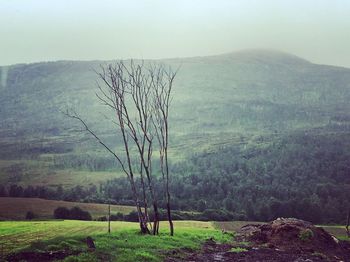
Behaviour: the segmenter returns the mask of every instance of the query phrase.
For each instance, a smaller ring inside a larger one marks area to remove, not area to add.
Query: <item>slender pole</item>
[[[347,219],[346,229],[347,235],[350,239],[350,233],[349,229],[350,221],[350,207],[349,209]]]
[[[110,203],[108,206],[108,233],[112,232],[111,231],[110,223],[111,217],[111,212]]]

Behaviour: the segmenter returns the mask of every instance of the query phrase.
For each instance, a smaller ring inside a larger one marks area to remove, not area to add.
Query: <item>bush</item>
[[[73,207],[70,211],[70,219],[83,220],[92,220],[92,218],[89,212],[87,211],[83,211],[81,208],[77,207]]]
[[[27,220],[31,220],[35,218],[36,217],[34,213],[32,211],[28,211],[26,214],[25,219]]]
[[[70,217],[70,212],[68,208],[64,207],[59,207],[54,210],[54,218],[57,219],[69,219]]]
[[[59,219],[65,219],[84,220],[92,220],[92,218],[89,212],[88,211],[84,211],[80,208],[78,207],[73,207],[73,208],[69,210],[68,208],[64,207],[59,207],[54,210],[54,218]]]
[[[123,221],[124,219],[124,215],[122,213],[118,212],[119,213],[113,214],[111,215],[110,220],[113,221]]]
[[[129,214],[124,216],[124,218],[126,221],[133,222],[138,222],[138,213],[135,211],[131,211]]]
[[[98,221],[107,221],[108,220],[106,216],[101,216],[103,217],[99,217],[94,220]]]
[[[307,229],[300,231],[299,235],[299,239],[303,241],[308,241],[312,239],[314,235],[313,231],[310,229]]]
[[[229,221],[233,219],[233,215],[229,212],[225,210],[219,209],[221,210],[211,209],[207,209],[200,215],[199,216],[199,220],[210,221]]]

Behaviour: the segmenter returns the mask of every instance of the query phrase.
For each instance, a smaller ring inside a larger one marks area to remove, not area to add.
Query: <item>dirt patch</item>
[[[262,248],[241,246],[232,244],[218,244],[212,241],[207,241],[199,252],[188,252],[181,254],[170,256],[164,261],[169,262],[178,262],[185,261],[207,262],[211,261],[216,262],[227,262],[231,261],[244,262],[266,262],[264,261],[275,262],[279,261],[288,262],[307,262],[326,261],[324,254],[313,254],[285,251],[268,248]],[[237,249],[238,246],[241,249]],[[236,250],[242,250],[237,252]],[[333,261],[339,261],[338,259]]]
[[[260,246],[264,245],[271,248],[276,248],[285,251],[293,251],[314,253],[315,252],[331,254],[335,255],[340,252],[341,253],[345,251],[350,251],[350,250],[344,250],[344,246],[340,245],[340,241],[327,232],[322,228],[316,227],[312,224],[305,221],[292,218],[280,218],[267,224],[261,225],[247,225],[242,227],[238,232],[238,239],[252,242],[256,245]]]
[[[303,262],[320,261],[350,261],[350,242],[344,241],[339,241],[323,229],[316,227],[308,222],[291,218],[286,219],[278,219],[272,222],[265,224],[249,224],[244,226],[239,230],[235,240],[230,244],[220,244],[216,243],[212,240],[208,240],[202,247],[200,251],[194,252],[177,253],[169,256],[165,261],[168,262],[193,261],[203,262],[206,261],[216,261],[220,262],[233,261],[261,262],[264,261]]]
[[[46,262],[58,260],[61,260],[69,256],[73,255],[77,255],[81,252],[75,251],[60,251],[40,252],[33,252],[29,251],[27,252],[21,252],[12,254],[6,257],[6,261],[11,262],[17,262],[21,261],[32,262],[38,262],[38,261],[42,262]]]

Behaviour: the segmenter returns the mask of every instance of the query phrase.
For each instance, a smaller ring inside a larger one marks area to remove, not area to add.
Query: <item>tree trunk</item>
[[[157,235],[159,232],[159,214],[158,207],[156,202],[153,202],[154,216],[153,231],[153,235]]]
[[[142,234],[150,234],[150,232],[147,226],[147,221],[145,221],[145,217],[143,215],[141,208],[140,202],[138,198],[136,189],[135,184],[133,178],[130,178],[131,185],[133,193],[135,205],[137,209],[138,217],[140,226],[140,230]]]
[[[170,196],[168,193],[168,198],[169,200],[167,202],[167,215],[169,223],[170,233],[171,236],[175,235],[174,234],[174,227],[171,215],[170,200]]]

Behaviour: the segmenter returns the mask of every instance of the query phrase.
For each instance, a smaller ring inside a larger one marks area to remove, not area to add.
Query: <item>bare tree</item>
[[[125,149],[125,153],[127,161],[127,167],[120,157],[96,135],[94,131],[92,131],[82,118],[74,111],[69,113],[68,109],[65,113],[68,117],[75,119],[81,122],[87,132],[88,132],[110,153],[111,153],[120,165],[124,173],[126,174],[131,186],[132,193],[134,202],[136,207],[141,233],[145,234],[150,232],[147,225],[147,222],[142,212],[141,208],[141,204],[139,199],[135,181],[132,164],[131,163],[131,159],[129,149],[129,142],[127,137],[126,130],[124,130],[124,122],[120,122],[120,127],[123,139]],[[119,117],[117,112],[117,116],[119,120]]]
[[[168,159],[167,151],[168,147],[168,118],[170,99],[170,94],[172,86],[176,73],[172,73],[165,70],[164,66],[151,66],[146,69],[143,62],[137,64],[132,61],[127,65],[122,61],[118,61],[113,65],[101,66],[101,72],[96,72],[103,84],[98,84],[99,91],[96,95],[101,102],[112,110],[114,116],[113,123],[116,124],[121,135],[124,148],[125,161],[109,147],[92,131],[81,117],[76,112],[70,113],[65,113],[70,117],[79,120],[90,134],[114,156],[129,180],[140,224],[141,233],[150,233],[148,226],[149,219],[147,198],[148,194],[152,203],[154,215],[153,227],[151,226],[153,234],[158,234],[159,228],[159,214],[157,198],[153,183],[152,166],[153,142],[155,136],[157,138],[160,150],[161,167],[166,195],[167,202],[168,218],[171,225],[171,235],[173,235],[173,224],[171,219],[170,204]],[[136,173],[140,174],[141,189],[136,187],[135,178]],[[142,190],[143,204],[144,212],[139,197]],[[134,166],[135,161],[139,163],[138,168]]]
[[[153,113],[154,117],[152,118],[154,127],[159,146],[160,163],[160,167],[162,175],[164,185],[166,204],[168,223],[169,221],[170,235],[173,236],[174,234],[174,228],[172,219],[171,214],[171,199],[169,187],[169,166],[168,157],[169,135],[169,110],[171,99],[171,93],[174,80],[177,72],[173,72],[170,68],[167,70],[162,66],[156,66],[151,68],[150,72],[153,95]]]

